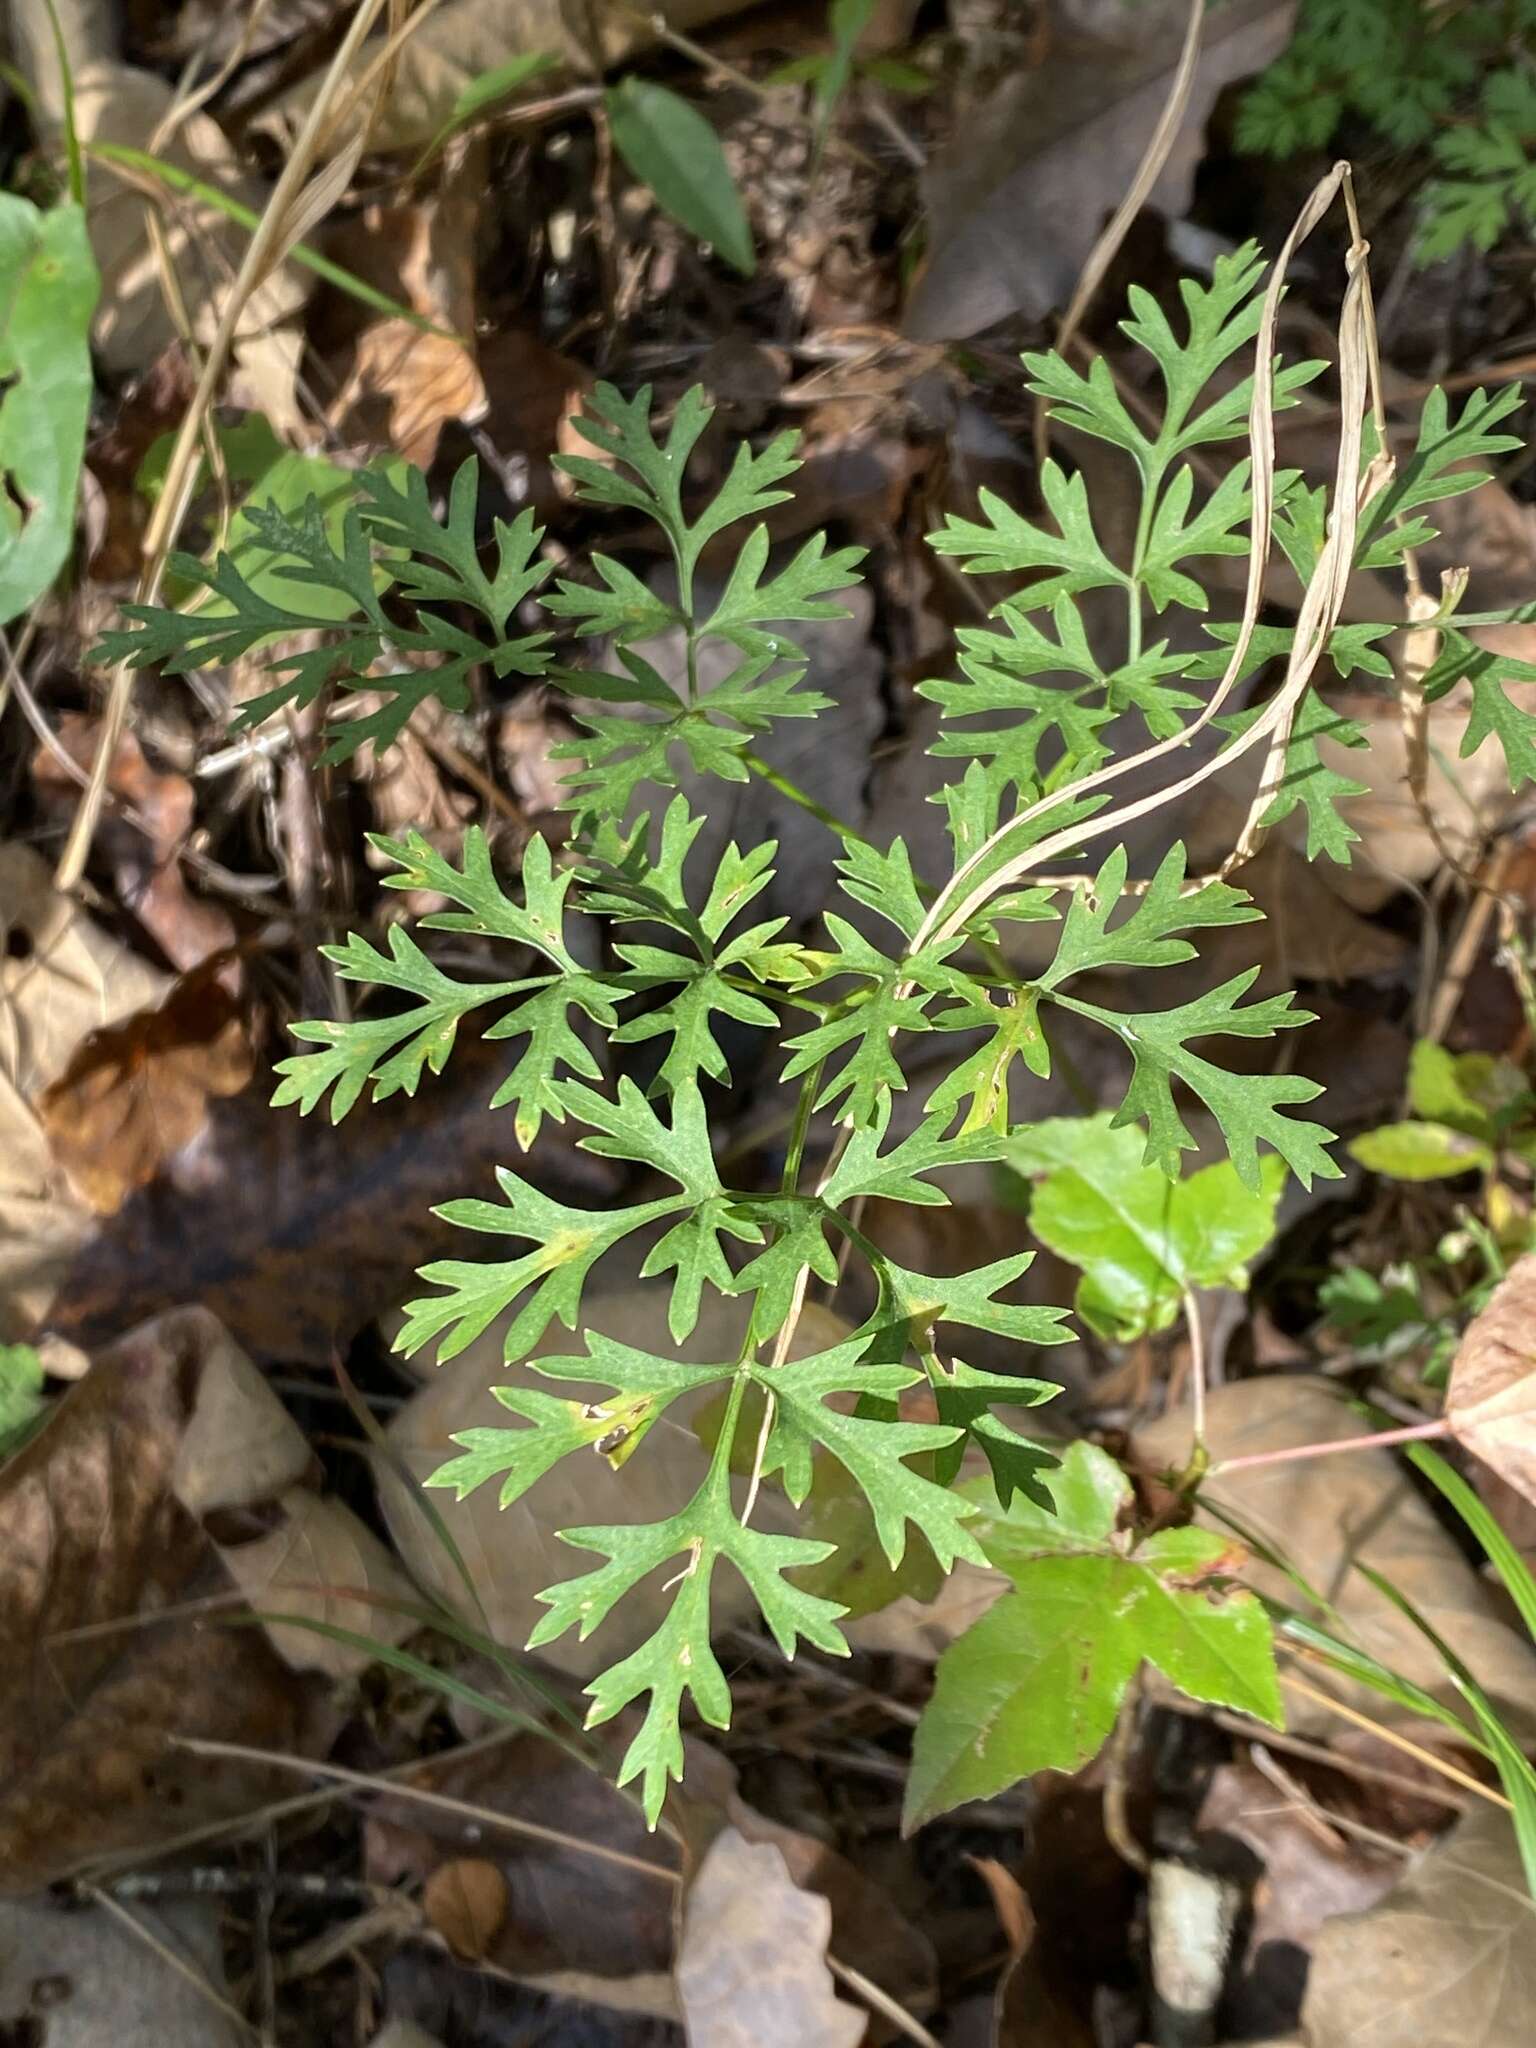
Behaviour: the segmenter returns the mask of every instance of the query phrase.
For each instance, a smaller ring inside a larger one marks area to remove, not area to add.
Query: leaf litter
[[[1386,1450],[1216,1476],[1207,1496],[1256,1540],[1220,1522],[1160,1530],[1138,1553],[1120,1527],[1128,1503],[1105,1479],[1096,1510],[1048,1560],[1101,1680],[1090,1702],[1096,1738],[1125,1717],[1168,1738],[1077,1770],[1094,1744],[1054,1726],[1049,1664],[1009,1671],[1010,1704],[967,1753],[975,1661],[1013,1580],[963,1564],[935,1597],[921,1554],[891,1573],[865,1525],[837,1528],[851,1603],[852,1665],[784,1674],[741,1626],[748,1610],[721,1600],[714,1636],[744,1674],[740,1730],[652,1838],[605,1776],[618,1752],[580,1758],[506,1717],[539,1720],[565,1740],[564,1716],[521,1685],[557,1529],[644,1512],[643,1462],[597,1452],[569,1480],[500,1512],[485,1489],[444,1517],[413,1482],[442,1461],[446,1439],[501,1418],[488,1386],[545,1388],[498,1341],[470,1348],[419,1389],[382,1359],[410,1268],[437,1249],[429,1205],[506,1161],[487,1105],[507,1064],[480,1045],[413,1099],[337,1129],[270,1116],[266,1068],[292,1015],[316,927],[365,921],[378,893],[360,828],[421,830],[457,858],[480,822],[508,870],[542,828],[558,842],[565,704],[534,680],[476,677],[464,709],[417,713],[397,754],[370,749],[344,775],[314,765],[327,737],[309,709],[231,758],[227,712],[251,687],[231,670],[137,681],[137,730],[114,740],[83,910],[22,844],[67,828],[104,729],[53,671],[39,755],[1,853],[0,1338],[15,1337],[23,1427],[41,1428],[0,1475],[16,1571],[38,1556],[38,1501],[77,1523],[33,1579],[52,1581],[18,1639],[39,1646],[35,1696],[7,1711],[34,1753],[6,1766],[0,1827],[24,1884],[110,1859],[155,1870],[155,1845],[201,1824],[201,1849],[227,1879],[251,1872],[235,1818],[284,1792],[316,1804],[245,1751],[358,1772],[330,1787],[328,1819],[272,1838],[279,1880],[314,1869],[328,1936],[265,1894],[260,1924],[279,1926],[277,2037],[495,2039],[508,2013],[603,2011],[616,2042],[929,2039],[972,2000],[1001,2048],[1075,2041],[1095,1996],[1140,2032],[1135,1878],[1098,1825],[1118,1798],[1133,1832],[1178,1829],[1194,1725],[1240,1775],[1239,1805],[1271,1792],[1282,1822],[1251,1840],[1250,1900],[1313,1962],[1244,2032],[1301,2024],[1306,2048],[1417,2037],[1367,1970],[1350,1977],[1349,1941],[1401,1940],[1398,1898],[1422,1955],[1425,2013],[1487,1926],[1440,1877],[1461,1841],[1509,1847],[1478,1805],[1435,1847],[1446,1809],[1369,1777],[1413,1772],[1383,1736],[1355,1781],[1337,1714],[1286,1691],[1288,1735],[1276,1719],[1273,1673],[1242,1644],[1255,1588],[1299,1604],[1287,1572],[1264,1561],[1282,1538],[1290,1567],[1327,1595],[1320,1625],[1422,1683],[1471,1739],[1332,1682],[1340,1702],[1486,1776],[1464,1702],[1372,1570],[1407,1598],[1528,1734],[1529,1652],[1501,1607]],[[1037,344],[1021,319],[1059,311],[1120,198],[1166,89],[1168,17],[1054,19],[1049,50],[983,7],[711,30],[718,0],[672,11],[664,55],[649,17],[604,13],[599,86],[587,29],[562,8],[446,0],[384,65],[366,172],[342,153],[362,242],[312,219],[332,275],[285,264],[241,317],[234,406],[259,406],[278,430],[256,476],[231,462],[236,491],[351,491],[349,473],[380,448],[431,468],[434,490],[473,445],[484,464],[477,523],[533,505],[557,570],[594,536],[552,463],[594,378],[660,380],[668,401],[693,361],[733,433],[805,422],[811,458],[801,499],[774,514],[776,541],[829,521],[878,553],[850,625],[815,629],[817,685],[839,701],[807,745],[769,764],[883,842],[932,823],[910,767],[924,711],[915,688],[973,614],[911,544],[948,511],[970,518],[967,407],[1023,498],[1029,421],[1007,416],[1000,347]],[[1128,1135],[1094,1119],[1105,1213],[1093,1244],[1063,1226],[1055,1176],[1074,1169],[1037,1149],[1015,1159],[1011,1194],[984,1170],[953,1219],[1001,1259],[1038,1240],[1085,1265],[1118,1246],[1115,1278],[1080,1299],[1096,1375],[1075,1376],[1068,1487],[1127,1443],[1147,1501],[1157,1475],[1187,1469],[1182,1417],[1147,1426],[1175,1355],[1170,1329],[1191,1289],[1253,1282],[1222,1367],[1240,1377],[1211,1391],[1209,1450],[1219,1463],[1360,1430],[1323,1382],[1294,1373],[1245,1378],[1260,1322],[1295,1347],[1298,1321],[1259,1260],[1275,1221],[1317,1235],[1325,1261],[1349,1224],[1263,1182],[1257,1194],[1202,1163],[1151,1225]],[[1370,693],[1332,694],[1370,755],[1318,743],[1327,771],[1371,783],[1351,811],[1373,880],[1325,894],[1297,853],[1309,824],[1282,819],[1255,866],[1272,985],[1328,983],[1337,1100],[1372,1101],[1365,1046],[1407,1045],[1400,1027],[1424,927],[1400,878],[1443,888],[1445,845],[1468,859],[1510,794],[1459,758],[1469,704],[1430,708],[1432,833],[1404,797],[1406,743]],[[209,113],[179,108],[169,155],[260,205],[264,145],[245,123],[289,139],[316,95],[313,40],[285,20],[254,24]],[[1446,1400],[1458,1440],[1528,1493],[1520,1289],[1512,1277],[1465,1334]],[[96,338],[106,411],[176,328],[138,198],[103,171],[119,236]],[[1210,23],[1189,110],[1153,204],[1183,212],[1217,93],[1283,40],[1286,9]],[[828,898],[831,842],[750,784],[707,826],[745,846],[786,841],[774,913],[806,920]],[[177,276],[191,277],[193,328],[206,339],[246,244],[230,213],[195,194],[167,200]],[[956,1822],[931,1822],[913,1847],[897,1839],[903,1797],[921,1809],[929,1753],[907,1733],[936,1685],[974,1781]],[[1160,1679],[1116,1656],[1104,1584],[1163,1604],[1168,1670],[1215,1705],[1204,1723],[1169,1716]],[[1459,502],[1484,519],[1453,531],[1448,565],[1518,579],[1527,508],[1501,483]],[[116,80],[122,143],[149,147],[174,89],[94,48],[108,69],[81,82],[87,145],[109,134],[101,80]],[[138,569],[143,449],[108,488],[111,547],[90,565],[120,585]],[[650,1451],[672,1499],[711,1441],[707,1404],[671,1412]],[[621,1192],[603,1163],[557,1142],[542,1155],[558,1201],[610,1202]],[[1374,1885],[1417,1850],[1402,1885],[1360,1918],[1295,1848],[1326,1836],[1330,1873]],[[653,1288],[616,1290],[591,1316],[670,1352]],[[772,1076],[753,1076],[725,1142],[782,1143]],[[1106,1100],[1106,1069],[1067,1033],[1061,1114]],[[229,510],[217,455],[199,491],[194,545],[212,561]],[[394,1889],[350,1947],[341,1889],[357,1872]],[[963,1264],[927,1214],[900,1257],[918,1275]],[[1018,1503],[986,1511],[998,1556],[1044,1540]],[[89,1374],[62,1394],[43,1363],[71,1336],[94,1349]],[[1360,1815],[1397,1845],[1367,1880],[1345,1823]],[[927,156],[927,253],[912,280],[911,181]],[[621,513],[600,538],[666,603]],[[272,1961],[223,1928],[242,2000]],[[842,66],[840,97],[801,64],[803,90],[768,65],[808,54]],[[963,166],[946,131],[949,85],[973,94]],[[112,1778],[116,1833],[80,1812],[81,1788]],[[661,634],[646,656],[668,679],[687,677],[682,634]],[[963,365],[896,332],[967,335]],[[1530,1994],[1478,2009],[1491,2044]],[[1051,115],[995,148],[1022,97]],[[772,1483],[753,1506],[760,1527],[789,1526]],[[225,1742],[219,1758],[167,1747],[170,1734]],[[415,321],[355,294],[345,279],[400,300]],[[665,1881],[591,1852],[661,1860]],[[701,1360],[737,1336],[701,1325]]]

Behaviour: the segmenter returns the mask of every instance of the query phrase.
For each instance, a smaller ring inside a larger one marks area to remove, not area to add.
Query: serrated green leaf
[[[916,1732],[903,1821],[909,1830],[968,1800],[994,1796],[1038,1770],[1077,1770],[1110,1734],[1128,1684],[1146,1661],[1190,1697],[1234,1708],[1278,1726],[1282,1718],[1269,1617],[1252,1594],[1221,1589],[1236,1560],[1225,1538],[1193,1528],[1166,1530],[1133,1547],[1113,1526],[1131,1488],[1104,1452],[1079,1443],[1067,1451],[1053,1485],[1059,1515],[1046,1516],[1020,1495],[1006,1514],[985,1514],[977,1529],[989,1557],[1015,1585],[940,1657],[933,1696]]]
[[[462,984],[445,975],[425,956],[403,927],[393,926],[388,933],[388,958],[355,933],[342,945],[321,948],[346,980],[392,989],[419,997],[415,1006],[397,1014],[338,1022],[311,1019],[290,1026],[293,1037],[325,1046],[324,1052],[293,1055],[277,1063],[276,1072],[284,1077],[271,1099],[273,1108],[295,1104],[307,1115],[331,1088],[331,1122],[338,1123],[354,1105],[371,1079],[375,1101],[400,1091],[413,1096],[425,1068],[441,1074],[463,1018],[477,1008],[538,986],[530,981]]]
[[[1051,1120],[1026,1128],[1010,1140],[1006,1162],[1021,1175],[1042,1176],[1030,1202],[1030,1229],[1044,1244],[1082,1269],[1076,1307],[1091,1327],[1114,1341],[1125,1342],[1171,1325],[1180,1313],[1185,1289],[1203,1286],[1246,1287],[1248,1263],[1273,1239],[1277,1203],[1284,1184],[1285,1165],[1271,1154],[1261,1162],[1261,1189],[1251,1193],[1225,1161],[1177,1181],[1143,1162],[1144,1146],[1140,1133],[1099,1117]]]
[[[870,1126],[855,1128],[821,1195],[828,1209],[840,1209],[863,1197],[902,1201],[923,1206],[947,1206],[948,1196],[927,1181],[928,1174],[1001,1157],[1005,1141],[993,1132],[975,1132],[953,1137],[945,1135],[946,1119],[930,1117],[885,1153],[880,1150],[890,1122],[890,1103],[887,1097]]]

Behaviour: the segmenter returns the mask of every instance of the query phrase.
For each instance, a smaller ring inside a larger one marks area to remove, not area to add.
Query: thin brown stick
[[[177,1747],[198,1755],[219,1757],[316,1776],[373,1793],[385,1792],[468,1820],[480,1827],[490,1826],[607,1862],[674,1885],[682,1882],[678,1874],[657,1863],[552,1828],[403,1781],[393,1781],[328,1762],[297,1757],[246,1745],[188,1737],[174,1739]]]
[[[1511,1802],[1503,1795],[1421,1745],[1402,1735],[1387,1725],[1347,1705],[1330,1694],[1287,1671],[1279,1673],[1282,1685],[1368,1732],[1390,1745],[1412,1756],[1423,1765],[1480,1798],[1507,1811],[1512,1811]]]
[[[843,1982],[909,2040],[917,2044],[919,2048],[942,2048],[935,2036],[888,1993],[857,1969],[843,1962],[828,1950],[826,1958],[828,1966],[834,1976]]]
[[[135,594],[140,603],[157,601],[169,553],[188,509],[196,482],[197,456],[204,425],[230,358],[241,316],[255,291],[312,219],[305,185],[332,108],[347,90],[353,59],[387,0],[361,0],[247,248],[203,364],[202,373],[169,460],[163,491],[145,538],[145,557]],[[127,720],[134,670],[123,660],[112,673],[90,785],[75,814],[55,878],[60,892],[73,891],[83,875],[119,737]],[[322,172],[315,182],[330,184],[329,172]]]

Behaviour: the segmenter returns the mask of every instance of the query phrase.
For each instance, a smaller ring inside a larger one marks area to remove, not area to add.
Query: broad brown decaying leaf
[[[967,121],[925,178],[930,256],[909,308],[908,330],[926,339],[962,339],[1019,310],[1036,320],[1065,306],[1099,231],[1126,193],[1167,100],[1187,9],[1178,5],[1139,10],[1057,7],[1047,60],[1029,72],[1011,74],[988,104]],[[1260,70],[1286,46],[1294,10],[1284,0],[1254,0],[1210,20],[1189,106],[1174,150],[1151,194],[1151,203],[1172,219],[1180,216],[1189,199],[1206,120],[1223,86]]]
[[[1536,1909],[1526,1884],[1509,1816],[1479,1803],[1436,1847],[1407,1867],[1401,1883],[1371,1910],[1331,1920],[1318,1935],[1302,2013],[1307,2048],[1528,2048],[1536,2002]]]
[[[713,1841],[687,1893],[676,1970],[679,1998],[692,2048],[857,2048],[867,2031],[864,2012],[838,1999],[826,1956],[832,1914],[824,1901],[796,1886],[778,1848],[751,1842],[734,1827],[727,1827]]]
[[[219,1555],[175,1490],[178,1466],[208,1360],[217,1358],[223,1335],[205,1311],[188,1309],[144,1327],[99,1355],[89,1374],[58,1401],[45,1427],[0,1470],[0,1623],[7,1654],[0,1675],[0,1889],[23,1893],[79,1868],[84,1862],[156,1844],[201,1820],[244,1811],[272,1793],[269,1773],[194,1756],[176,1745],[180,1737],[214,1738],[302,1754],[320,1728],[310,1693],[258,1629],[223,1625],[240,1604]]]
[[[1501,1619],[1475,1573],[1415,1487],[1412,1474],[1390,1451],[1366,1450],[1215,1474],[1205,1485],[1206,1497],[1285,1558],[1334,1608],[1346,1634],[1369,1654],[1453,1706],[1459,1703],[1441,1658],[1410,1621],[1353,1566],[1361,1562],[1389,1581],[1460,1655],[1517,1731],[1533,1726],[1536,1662],[1526,1637]],[[1275,1375],[1212,1388],[1208,1403],[1207,1442],[1213,1466],[1231,1458],[1360,1435],[1360,1421],[1325,1380],[1299,1375]],[[1184,1470],[1192,1441],[1188,1412],[1180,1409],[1135,1434],[1135,1460],[1148,1474]],[[1289,1606],[1299,1601],[1296,1585],[1281,1571],[1256,1561],[1244,1570],[1244,1581]],[[1329,1677],[1326,1684],[1379,1720],[1396,1725],[1402,1712],[1389,1702]],[[1338,1724],[1326,1711],[1299,1697],[1287,1697],[1288,1720],[1297,1728],[1335,1733]],[[1415,1736],[1424,1741],[1424,1723],[1414,1718]]]
[[[192,1297],[209,1308],[257,1359],[304,1363],[329,1372],[333,1358],[369,1320],[400,1303],[419,1264],[458,1243],[460,1235],[431,1214],[432,1205],[460,1196],[495,1193],[491,1169],[508,1157],[505,1118],[486,1109],[508,1062],[502,1048],[462,1041],[445,1076],[425,1081],[415,1098],[358,1104],[342,1125],[271,1112],[260,1082],[232,1099],[213,1102],[204,1131],[102,1225],[71,1262],[51,1322],[59,1333],[87,1346],[108,1340],[122,1326]],[[617,1184],[607,1164],[559,1142],[558,1133],[524,1169],[559,1185],[567,1199],[596,1202]]]
[[[397,1645],[416,1632],[419,1624],[399,1604],[414,1602],[414,1588],[386,1548],[343,1502],[292,1486],[276,1503],[278,1520],[251,1541],[222,1544],[225,1565],[255,1612],[265,1617],[273,1645],[294,1669],[316,1671],[336,1680],[353,1680],[375,1660],[371,1644]],[[368,1647],[335,1638],[329,1629],[368,1639]]]
[[[40,1098],[38,1111],[55,1156],[75,1189],[98,1215],[115,1214],[130,1193],[151,1183],[164,1161],[196,1137],[205,1124],[210,1099],[237,1095],[253,1077],[254,1059],[239,1007],[226,989],[205,973],[179,981],[164,1004],[90,1036],[80,1047],[67,1070]]]
[[[375,252],[392,252],[394,275],[382,280],[385,289],[438,330],[429,332],[404,317],[387,315],[371,320],[356,339],[350,373],[329,410],[330,425],[355,441],[366,430],[368,401],[382,402],[387,409],[387,440],[407,462],[426,470],[433,463],[443,426],[450,421],[475,422],[487,413],[487,394],[475,357],[475,276],[476,217],[485,191],[484,158],[476,144],[451,145],[437,193],[400,206],[369,208],[364,222]]]
[[[135,735],[128,731],[118,741],[106,783],[111,803],[97,831],[95,849],[111,866],[118,901],[149,934],[172,965],[186,972],[235,943],[235,924],[223,908],[194,894],[188,887],[179,860],[194,828],[195,795],[185,776],[152,768]],[[32,762],[32,777],[39,796],[62,823],[79,799],[81,778],[93,768],[99,737],[99,721],[68,713],[58,721],[56,739],[80,773],[72,777],[50,747],[39,747]]]
[[[1536,1254],[1528,1254],[1516,1262],[1462,1338],[1452,1366],[1446,1398],[1445,1416],[1456,1438],[1527,1499],[1536,1502]]]
[[[44,1090],[63,1073],[81,1040],[92,1031],[156,1002],[169,979],[130,953],[55,889],[49,869],[37,854],[21,843],[0,843],[0,1342],[30,1337],[47,1314],[65,1270],[93,1232],[88,1210],[70,1191],[33,1105]]]

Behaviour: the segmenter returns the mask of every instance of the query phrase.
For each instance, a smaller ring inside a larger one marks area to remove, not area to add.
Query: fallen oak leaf
[[[1518,1260],[1463,1335],[1451,1367],[1445,1407],[1446,1422],[1456,1439],[1529,1500],[1536,1501],[1536,1254],[1529,1253]]]
[[[131,1192],[152,1182],[163,1161],[202,1131],[210,1098],[238,1095],[253,1077],[254,1059],[238,1004],[209,971],[202,970],[177,982],[163,1004],[86,1038],[64,1073],[42,1095],[37,1110],[55,1156],[73,1187],[98,1215],[115,1214]]]
[[[55,1403],[46,1425],[0,1469],[0,1638],[8,1646],[0,1677],[0,1892],[26,1893],[118,1852],[147,1849],[200,1821],[240,1814],[271,1793],[268,1773],[195,1758],[177,1744],[181,1737],[215,1738],[293,1754],[308,1752],[327,1733],[318,1697],[283,1661],[259,1629],[210,1626],[208,1611],[240,1604],[219,1555],[176,1490],[178,1468],[210,1361],[216,1361],[223,1332],[205,1311],[186,1308],[145,1326],[98,1355],[90,1372]]]
[[[687,1895],[675,1975],[691,2048],[858,2048],[866,2033],[867,2015],[837,1999],[827,1957],[832,1911],[825,1900],[794,1885],[781,1850],[770,1844],[755,1844],[730,1825],[713,1842]]]

